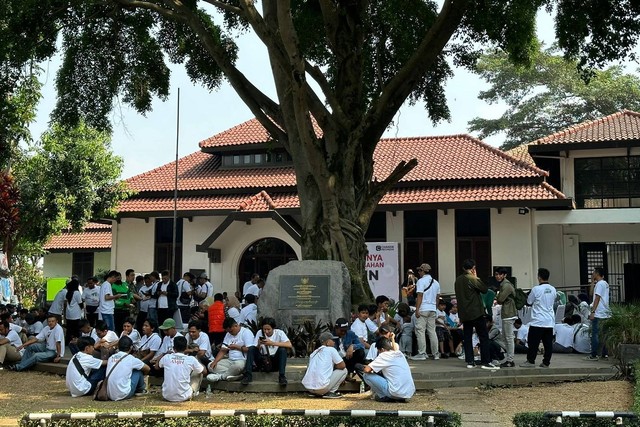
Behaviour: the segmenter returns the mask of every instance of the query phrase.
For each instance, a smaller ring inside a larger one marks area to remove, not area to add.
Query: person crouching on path
[[[310,355],[309,364],[306,372],[302,380],[302,384],[308,392],[319,397],[333,399],[343,397],[337,390],[344,381],[347,375],[347,370],[344,361],[334,346],[334,336],[329,332],[323,332],[319,338],[321,346]]]
[[[415,394],[416,389],[413,380],[409,366],[403,353],[396,349],[391,341],[383,336],[377,339],[375,346],[378,351],[378,356],[371,362],[367,365],[363,367],[363,380],[370,387],[376,401],[383,402],[404,402]]]
[[[187,347],[187,339],[181,335],[174,338],[173,347],[175,353],[170,354],[166,354],[159,360],[158,365],[160,368],[164,368],[164,379],[162,387],[162,395],[165,400],[175,402],[182,402],[190,399],[198,395],[200,386],[203,376],[204,366],[194,357],[184,353]]]

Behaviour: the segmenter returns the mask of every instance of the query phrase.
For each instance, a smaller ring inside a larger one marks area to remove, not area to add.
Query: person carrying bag
[[[108,393],[108,380],[111,374],[120,362],[126,358],[130,354],[126,354],[126,355],[118,360],[107,374],[104,380],[100,381],[97,385],[94,395],[94,400],[103,401],[109,401],[110,399]]]

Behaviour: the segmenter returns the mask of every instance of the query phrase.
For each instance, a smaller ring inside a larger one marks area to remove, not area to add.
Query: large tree
[[[478,46],[496,46],[506,51],[514,62],[528,63],[539,8],[557,6],[557,28],[560,44],[570,56],[583,57],[585,66],[625,55],[635,44],[640,26],[638,2],[613,0],[292,0],[262,0],[260,11],[252,0],[12,0],[16,20],[24,20],[10,28],[23,29],[27,46],[53,46],[60,35],[64,60],[57,79],[60,101],[53,115],[66,123],[84,119],[92,126],[108,127],[107,115],[111,110],[114,97],[119,96],[142,112],[148,110],[153,96],[167,97],[169,72],[164,59],[184,64],[189,75],[209,89],[219,86],[224,77],[264,127],[289,151],[294,163],[301,206],[303,259],[341,259],[351,272],[353,301],[369,300],[371,294],[364,275],[364,232],[381,197],[417,164],[417,160],[403,161],[387,176],[373,181],[373,153],[379,139],[404,101],[425,102],[427,114],[434,122],[450,118],[442,86],[451,73],[448,58],[458,65],[471,65]],[[267,50],[278,99],[271,99],[234,66],[238,52],[233,39],[234,31],[253,30]],[[323,132],[319,138],[315,135],[314,119]]]
[[[541,138],[557,131],[582,122],[611,114],[622,109],[640,110],[640,79],[637,75],[625,73],[623,67],[618,65],[602,70],[593,70],[587,75],[580,72],[577,61],[564,58],[555,47],[537,51],[533,53],[531,67],[514,64],[503,52],[497,51],[481,56],[476,68],[479,75],[491,85],[490,89],[480,92],[479,98],[490,104],[505,103],[508,109],[498,118],[488,119],[477,117],[469,121],[469,131],[478,131],[480,139],[504,133],[505,138],[501,148],[508,149]]]

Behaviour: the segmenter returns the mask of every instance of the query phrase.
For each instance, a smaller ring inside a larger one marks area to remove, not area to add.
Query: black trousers
[[[549,328],[530,326],[527,339],[528,345],[527,361],[534,364],[540,342],[542,342],[544,347],[543,364],[549,367],[552,354],[553,344],[553,327]]]
[[[262,359],[259,348],[251,345],[247,354],[244,377],[252,378],[253,367],[254,362],[258,370],[264,370],[264,366],[262,364]],[[284,376],[285,374],[287,358],[287,351],[284,347],[279,347],[274,355],[269,357],[271,358],[272,372],[278,371],[280,376]]]
[[[474,364],[474,357],[472,341],[473,329],[475,329],[479,339],[479,344],[481,356],[481,364],[487,364],[491,362],[490,351],[490,346],[488,334],[486,327],[486,320],[484,316],[481,316],[476,319],[462,322],[463,326],[463,344],[465,356],[465,360],[467,364]]]
[[[364,349],[359,349],[354,351],[352,357],[348,359],[347,358],[343,358],[347,369],[349,373],[355,372],[355,364],[363,364],[365,360],[365,354]]]

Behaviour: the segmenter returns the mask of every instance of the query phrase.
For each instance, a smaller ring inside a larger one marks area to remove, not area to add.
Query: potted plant
[[[640,359],[640,304],[633,303],[627,304],[617,304],[611,305],[611,317],[603,321],[601,333],[608,350],[617,358],[621,361],[622,366],[626,366],[636,360]]]

